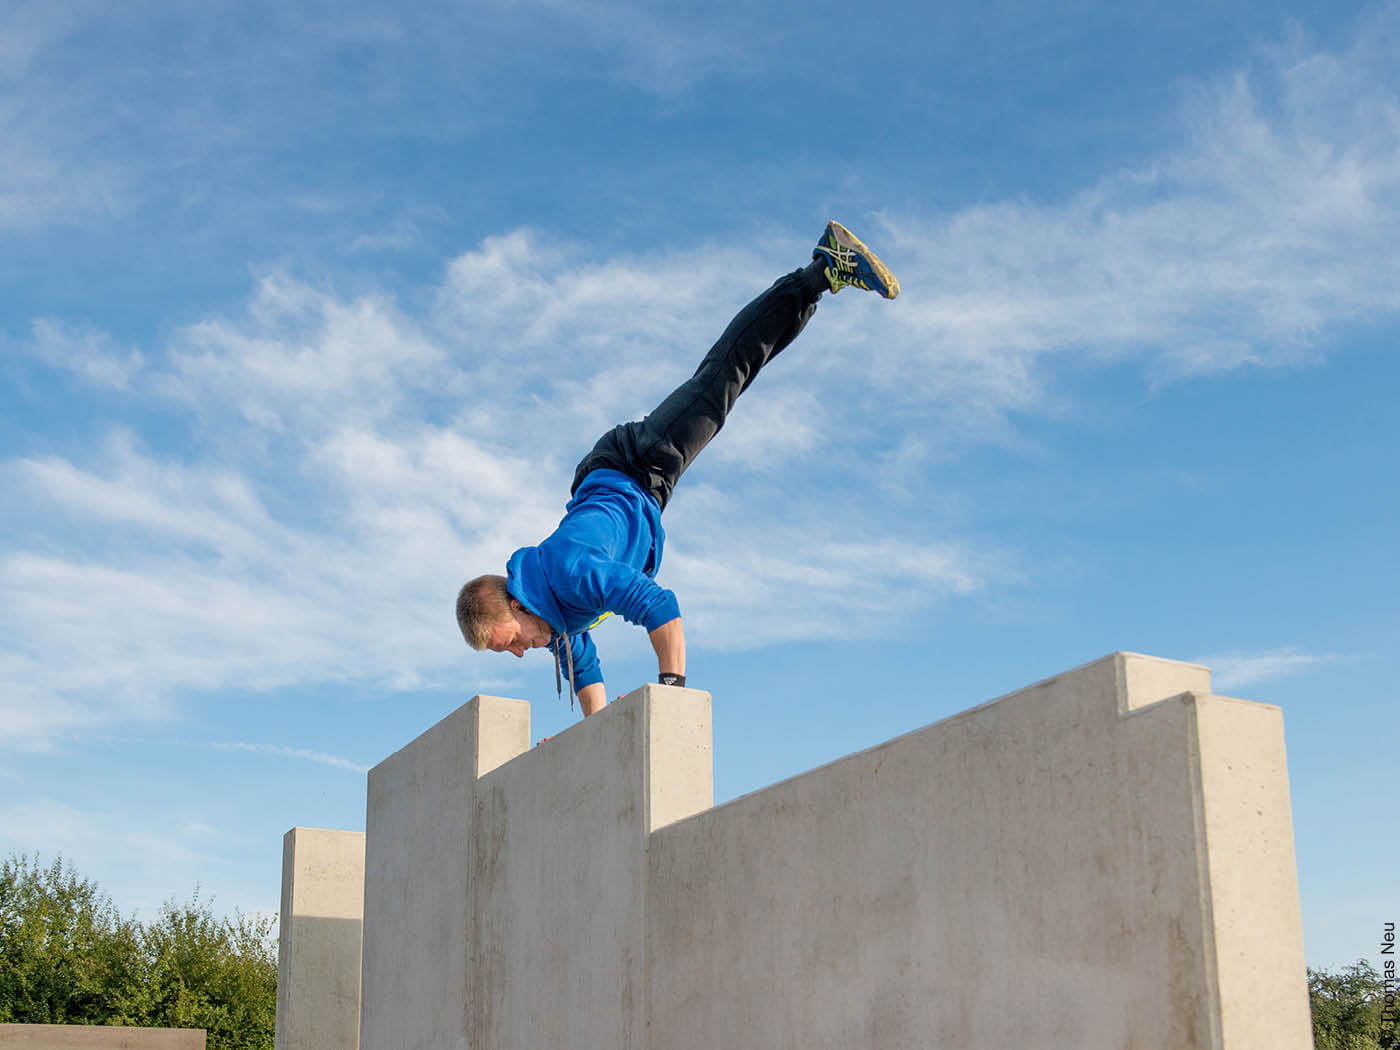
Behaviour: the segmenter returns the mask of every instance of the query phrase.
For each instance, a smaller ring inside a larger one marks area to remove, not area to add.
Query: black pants
[[[721,428],[736,399],[748,388],[760,369],[799,334],[815,310],[817,301],[827,284],[821,272],[810,267],[781,277],[735,317],[689,379],[681,385],[642,420],[621,424],[604,435],[578,465],[571,490],[575,492],[590,471],[608,467],[631,476],[655,497],[664,511],[678,478]]]

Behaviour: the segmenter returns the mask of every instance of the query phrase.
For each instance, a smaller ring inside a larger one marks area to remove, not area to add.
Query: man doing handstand
[[[457,620],[471,648],[523,655],[527,649],[551,647],[556,661],[556,684],[564,674],[586,717],[606,705],[606,692],[590,628],[611,611],[646,629],[657,656],[661,684],[685,685],[685,643],[677,596],[655,583],[665,537],[660,518],[681,475],[722,426],[734,403],[758,372],[802,331],[823,293],[853,286],[895,299],[899,282],[877,256],[841,224],[830,221],[807,266],[786,275],[738,313],[693,374],[642,420],[621,424],[605,434],[577,466],[564,518],[554,532],[537,546],[522,548],[509,557],[505,575],[482,575],[465,584],[457,599]]]

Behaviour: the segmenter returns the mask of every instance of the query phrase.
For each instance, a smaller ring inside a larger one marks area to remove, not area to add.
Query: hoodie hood
[[[539,547],[524,547],[512,554],[507,563],[507,591],[530,612],[543,619],[555,633],[565,635],[570,633],[556,599],[549,586]]]

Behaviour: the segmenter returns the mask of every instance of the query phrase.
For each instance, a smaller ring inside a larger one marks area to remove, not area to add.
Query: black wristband
[[[665,672],[661,672],[658,677],[659,684],[671,686],[684,687],[686,683],[685,675]]]

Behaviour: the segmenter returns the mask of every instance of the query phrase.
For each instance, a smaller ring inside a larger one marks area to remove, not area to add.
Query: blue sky
[[[527,0],[425,5],[19,2],[0,33],[0,704],[0,850],[64,854],[131,911],[201,888],[221,908],[276,909],[282,833],[293,824],[362,828],[365,770],[478,691],[530,698],[537,737],[576,718],[555,700],[549,660],[469,653],[451,620],[456,589],[556,523],[575,462],[607,425],[642,414],[689,371],[738,306],[804,257],[828,216],[841,219],[881,250],[905,286],[894,305],[849,292],[825,302],[805,334],[760,380],[677,492],[661,581],[678,592],[687,623],[691,683],[714,693],[719,797],[738,795],[1121,648],[1212,665],[1218,692],[1282,704],[1287,726],[1307,957],[1316,966],[1375,956],[1382,923],[1400,912],[1393,797],[1400,643],[1395,345],[1400,319],[1400,4],[889,4],[873,15],[850,5],[656,4]],[[613,696],[655,673],[644,634],[613,622],[597,634]]]

